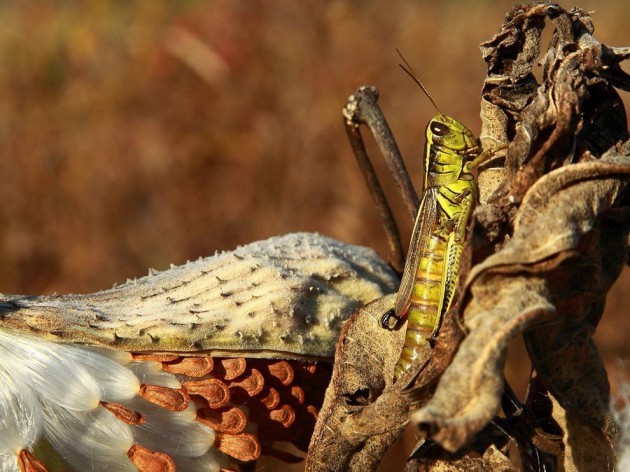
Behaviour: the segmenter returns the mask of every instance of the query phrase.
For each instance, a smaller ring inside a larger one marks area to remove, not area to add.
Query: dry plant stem
[[[566,10],[549,2],[513,7],[496,37],[481,46],[488,70],[482,97],[482,144],[485,149],[510,141],[504,168],[494,161],[481,170],[479,187],[483,198],[475,213],[477,243],[472,249],[473,264],[459,291],[459,306],[446,316],[435,345],[402,381],[390,386],[386,359],[377,376],[372,369],[363,379],[354,374],[353,382],[371,391],[387,385],[376,398],[369,397],[349,415],[347,399],[353,395],[345,380],[344,367],[361,363],[366,353],[343,348],[350,332],[355,344],[389,340],[364,326],[365,334],[348,325],[359,324],[360,317],[350,319],[339,340],[337,362],[319,421],[337,417],[335,429],[318,423],[308,452],[315,457],[333,457],[334,469],[373,470],[378,460],[359,447],[341,450],[332,438],[341,436],[355,445],[380,443],[382,449],[405,409],[416,410],[410,421],[443,449],[435,455],[409,465],[407,470],[515,470],[508,451],[519,450],[521,465],[534,470],[610,470],[615,461],[612,444],[617,430],[608,410],[609,388],[603,364],[591,337],[602,314],[606,295],[627,259],[630,219],[624,192],[630,177],[630,143],[624,107],[613,86],[628,88],[629,77],[618,64],[630,56],[629,48],[609,48],[595,40],[590,15],[578,9]],[[531,390],[538,396],[519,406],[505,396],[503,371],[508,340],[523,333],[534,370]],[[538,84],[532,72],[543,47],[543,83]],[[549,45],[541,45],[541,31],[549,19],[553,35]],[[464,339],[448,326],[462,327],[466,334]],[[503,398],[505,418],[497,418]],[[327,470],[311,461],[311,470]]]

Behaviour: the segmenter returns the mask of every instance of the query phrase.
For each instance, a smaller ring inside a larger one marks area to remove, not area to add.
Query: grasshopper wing
[[[405,265],[400,287],[396,298],[395,313],[398,318],[403,317],[408,309],[420,258],[432,232],[436,226],[438,214],[437,207],[437,188],[430,188],[425,191],[421,203],[415,222]]]

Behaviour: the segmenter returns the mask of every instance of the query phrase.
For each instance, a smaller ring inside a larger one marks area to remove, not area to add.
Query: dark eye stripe
[[[432,122],[430,125],[430,129],[433,134],[439,137],[445,136],[449,132],[449,128],[445,125],[441,123],[437,122]]]

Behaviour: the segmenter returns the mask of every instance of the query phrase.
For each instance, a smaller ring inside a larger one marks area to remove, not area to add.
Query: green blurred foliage
[[[435,112],[415,84],[399,70],[395,48],[402,49],[442,109],[479,132],[479,93],[485,71],[477,44],[493,36],[513,2],[503,1],[261,1],[229,0],[172,2],[83,0],[85,1],[26,1],[0,2],[0,176],[0,236],[0,291],[18,293],[85,292],[109,287],[114,282],[145,274],[148,267],[161,268],[274,235],[297,231],[316,231],[340,239],[377,248],[386,258],[383,231],[346,141],[341,114],[346,99],[359,85],[372,84],[380,88],[382,104],[416,183],[420,179],[424,124]],[[614,292],[599,335],[605,358],[629,357],[627,319],[621,309],[626,302],[630,278],[626,273]],[[595,11],[596,36],[607,45],[630,45],[630,3],[587,0],[579,6]],[[390,183],[387,187],[406,236],[411,226]],[[388,177],[380,158],[374,153],[378,171]]]

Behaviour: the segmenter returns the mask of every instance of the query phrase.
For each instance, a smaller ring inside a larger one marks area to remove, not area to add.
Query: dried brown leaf
[[[585,423],[573,414],[562,407],[558,401],[551,396],[553,408],[552,416],[563,431],[564,454],[563,467],[566,472],[576,472],[593,470],[602,471],[615,471],[615,455],[612,442],[601,430]]]
[[[601,360],[590,338],[601,315],[606,294],[619,274],[627,255],[628,221],[616,208],[630,176],[630,157],[622,143],[628,139],[625,116],[617,94],[596,74],[605,64],[602,45],[593,39],[589,16],[578,10],[566,12],[550,4],[517,8],[502,33],[484,45],[490,70],[484,97],[505,112],[507,100],[517,111],[528,88],[526,67],[522,64],[503,81],[491,76],[505,66],[505,47],[524,46],[537,35],[538,24],[530,36],[525,35],[532,17],[551,16],[556,30],[544,60],[545,80],[513,123],[504,118],[498,123],[509,123],[502,135],[490,128],[489,133],[501,137],[514,132],[501,182],[478,214],[479,224],[489,240],[505,240],[500,250],[472,268],[463,290],[465,309],[461,318],[468,333],[429,404],[414,414],[412,419],[449,450],[458,450],[499,411],[503,380],[502,372],[507,341],[524,331],[533,366],[563,406],[592,426],[613,436],[615,429],[607,409],[609,387]],[[486,121],[496,123],[491,113]]]

